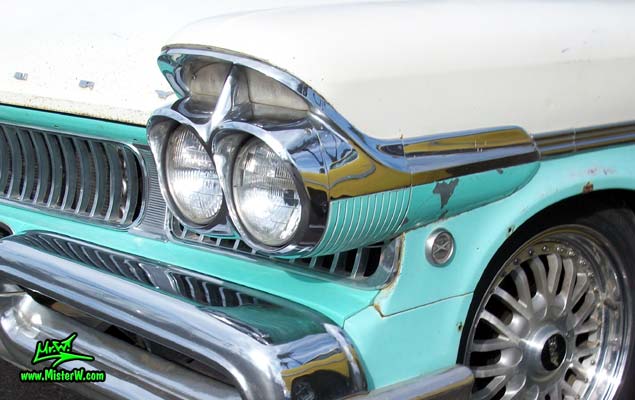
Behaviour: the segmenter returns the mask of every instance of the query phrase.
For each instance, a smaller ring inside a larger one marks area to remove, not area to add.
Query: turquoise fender
[[[378,293],[372,306],[345,321],[344,327],[355,342],[369,375],[369,382],[377,388],[455,365],[461,335],[473,293],[486,267],[496,252],[516,229],[541,210],[564,199],[585,193],[589,190],[620,189],[635,190],[635,145],[626,145],[542,161],[537,172],[531,181],[514,193],[500,200],[472,210],[407,232],[401,262],[401,271],[394,283]],[[456,242],[456,252],[450,263],[442,267],[433,266],[427,261],[424,251],[425,239],[437,228],[443,228],[452,233]],[[462,178],[457,184],[453,194],[448,200],[448,207],[475,191],[488,191],[496,180],[485,183],[475,176],[468,179]],[[506,169],[498,175],[503,180],[510,171]],[[424,199],[427,195],[422,187]]]

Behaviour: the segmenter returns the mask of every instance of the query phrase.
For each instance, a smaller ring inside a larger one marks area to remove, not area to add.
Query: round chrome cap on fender
[[[480,303],[466,343],[464,361],[473,371],[475,378],[472,399],[542,399],[549,400],[578,399],[612,400],[625,368],[627,348],[630,338],[630,320],[633,309],[628,291],[624,289],[622,279],[622,265],[615,259],[612,247],[599,233],[580,225],[569,225],[548,230],[523,245],[506,263],[495,276]]]

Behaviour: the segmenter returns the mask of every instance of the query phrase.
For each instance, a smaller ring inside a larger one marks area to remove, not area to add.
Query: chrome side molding
[[[629,122],[616,123],[590,127],[537,134],[533,136],[542,159],[583,151],[597,149],[610,146],[624,144],[635,143],[635,121],[627,121]]]

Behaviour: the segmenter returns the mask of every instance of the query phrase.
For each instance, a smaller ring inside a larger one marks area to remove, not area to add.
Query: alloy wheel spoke
[[[525,319],[529,320],[533,317],[533,313],[531,312],[530,308],[522,304],[502,288],[496,287],[494,294],[506,304],[510,309],[512,311],[523,316]]]
[[[543,296],[547,297],[549,293],[548,283],[547,276],[544,263],[542,261],[539,257],[536,257],[531,260],[529,264],[535,279],[537,292],[543,294]]]
[[[472,345],[472,352],[487,352],[504,350],[505,349],[517,347],[517,345],[512,341],[508,339],[501,337],[497,337],[499,338],[480,340],[475,340]]]
[[[499,334],[507,338],[511,341],[516,344],[519,342],[519,337],[504,323],[500,319],[494,315],[487,311],[483,311],[481,316],[481,320],[485,322]]]
[[[528,278],[526,274],[522,268],[517,268],[512,271],[510,275],[516,287],[519,297],[519,301],[523,303],[528,309],[532,310],[532,300],[531,291]]]
[[[572,307],[579,302],[582,297],[588,290],[590,286],[590,281],[588,275],[585,273],[578,273],[573,295],[571,303]]]
[[[589,378],[589,374],[584,366],[578,361],[574,361],[571,366],[571,370],[575,373],[577,377],[583,380],[588,380]]]
[[[565,311],[569,311],[573,307],[572,300],[575,286],[575,282],[576,276],[575,268],[571,259],[564,259],[563,262],[564,276],[562,286],[561,294],[563,298],[564,308]]]
[[[495,377],[509,374],[513,368],[498,361],[498,363],[490,365],[482,366],[477,366],[473,367],[474,378],[484,378]]]
[[[574,329],[582,325],[597,307],[596,300],[596,296],[592,293],[588,293],[585,299],[583,304],[578,311],[574,314],[575,318],[574,326],[573,327]]]
[[[549,291],[555,296],[558,284],[560,280],[560,276],[562,272],[562,261],[561,257],[555,254],[551,254],[547,256],[549,269],[548,276],[548,283]]]
[[[600,328],[600,322],[592,318],[587,321],[576,328],[574,332],[576,336],[582,334],[595,332],[599,330]]]
[[[595,342],[593,343],[587,343],[582,347],[577,347],[574,353],[576,359],[579,359],[589,357],[598,353],[600,349],[599,344],[600,343]]]

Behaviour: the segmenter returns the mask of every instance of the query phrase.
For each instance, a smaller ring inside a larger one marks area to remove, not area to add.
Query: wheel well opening
[[[510,234],[506,241],[502,244],[487,265],[474,292],[476,294],[484,291],[483,287],[489,285],[488,277],[491,271],[504,264],[514,252],[528,240],[549,227],[565,223],[573,217],[584,217],[604,209],[615,208],[622,208],[629,209],[635,213],[635,190],[601,190],[584,193],[564,199],[545,208],[527,220],[515,229],[510,229]],[[456,362],[461,363],[465,345],[465,333],[462,337]],[[473,313],[474,305],[478,303],[475,297],[472,301],[464,326],[470,327],[470,317]]]
[[[627,208],[635,212],[635,191],[629,190],[616,189],[614,190],[602,190],[585,193],[564,199],[545,208],[530,218],[514,230],[509,237],[501,246],[489,263],[488,268],[493,264],[500,262],[504,262],[508,257],[509,253],[513,251],[526,240],[530,238],[547,227],[555,225],[574,216],[584,216],[603,209],[610,208]]]

